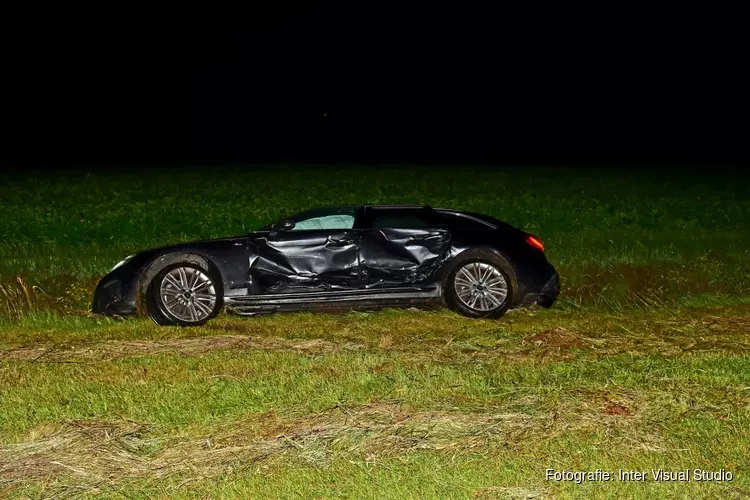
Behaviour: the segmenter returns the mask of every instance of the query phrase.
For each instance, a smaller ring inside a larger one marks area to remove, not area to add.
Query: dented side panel
[[[253,240],[254,254],[250,256],[250,279],[253,285],[252,290],[256,293],[283,293],[297,291],[312,291],[346,289],[353,289],[359,287],[358,248],[357,231],[341,230],[339,231],[292,231],[260,237]]]
[[[387,229],[362,230],[360,241],[359,262],[363,285],[369,288],[383,286],[411,285],[423,283],[429,279],[448,255],[451,244],[450,234],[446,229],[423,228],[391,228]]]

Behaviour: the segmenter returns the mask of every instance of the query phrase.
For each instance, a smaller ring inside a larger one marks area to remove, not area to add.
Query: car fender
[[[180,251],[167,251],[152,258],[143,266],[138,274],[136,296],[136,307],[139,312],[145,311],[145,303],[144,299],[149,285],[155,276],[166,267],[173,264],[182,263],[202,264],[208,267],[213,279],[217,280],[216,286],[220,290],[224,291],[224,277],[219,269],[209,256],[201,252],[190,250]]]

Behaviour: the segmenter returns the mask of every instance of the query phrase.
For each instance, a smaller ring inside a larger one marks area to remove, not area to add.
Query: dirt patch
[[[555,328],[548,330],[542,331],[530,336],[523,338],[523,342],[551,347],[555,347],[563,349],[569,349],[583,346],[584,344],[580,336],[564,328]]]
[[[603,413],[607,415],[621,415],[626,416],[632,414],[632,411],[627,407],[621,404],[611,402],[604,408]]]

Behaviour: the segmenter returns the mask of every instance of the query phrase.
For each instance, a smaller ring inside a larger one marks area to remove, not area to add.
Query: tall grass
[[[22,277],[18,276],[15,283],[0,283],[0,319],[5,319],[18,320],[30,313],[43,312],[55,312],[60,311],[59,302],[46,294],[36,285],[30,286],[24,281]]]

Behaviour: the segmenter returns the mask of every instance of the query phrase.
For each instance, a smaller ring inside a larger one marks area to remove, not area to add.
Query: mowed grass
[[[6,493],[20,496],[101,495],[108,497],[195,496],[251,498],[276,497],[435,497],[544,498],[577,496],[724,497],[747,495],[750,410],[749,306],[605,315],[599,312],[515,311],[499,321],[465,319],[446,311],[387,311],[341,315],[299,313],[242,320],[224,317],[197,329],[157,328],[143,320],[121,321],[74,317],[54,323],[38,317],[3,330],[0,372],[0,429],[0,477]],[[546,467],[559,470],[680,469],[730,470],[733,482],[647,483],[557,483],[544,480]]]
[[[749,259],[750,191],[727,174],[674,175],[623,170],[360,167],[270,166],[241,168],[17,174],[0,184],[0,397],[0,497],[101,497],[370,498],[742,497],[750,495],[750,337]],[[469,320],[446,310],[358,312],[341,315],[302,313],[241,318],[223,316],[198,329],[160,328],[143,319],[120,320],[93,316],[87,310],[96,280],[133,251],[180,241],[241,234],[286,214],[324,205],[400,202],[469,209],[490,214],[540,236],[563,279],[563,296],[553,310],[514,310],[499,320]],[[578,471],[631,469],[649,472],[646,482],[546,482],[547,468]],[[733,481],[654,482],[650,470],[731,470]]]

